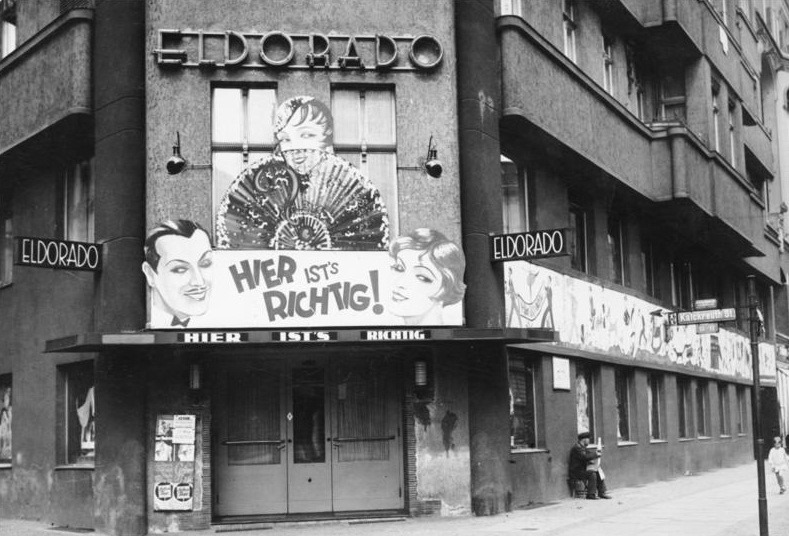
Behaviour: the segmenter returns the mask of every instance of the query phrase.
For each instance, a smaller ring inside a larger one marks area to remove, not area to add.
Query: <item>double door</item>
[[[219,372],[214,410],[215,444],[214,512],[220,516],[256,515],[391,509],[402,509],[402,446],[397,375],[392,362],[383,358],[337,356],[316,358],[295,357],[246,361],[227,366]]]

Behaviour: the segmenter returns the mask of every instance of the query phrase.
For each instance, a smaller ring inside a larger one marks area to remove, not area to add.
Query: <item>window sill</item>
[[[719,437],[722,439],[730,439],[733,437],[729,434],[721,434]]]
[[[668,444],[668,441],[664,439],[650,439],[650,444]]]
[[[738,437],[747,437],[748,434],[746,433],[737,433]]]
[[[628,441],[619,441],[617,444],[618,447],[623,447],[634,446],[638,445],[638,442]]]
[[[695,438],[689,437],[682,437],[678,438],[679,443],[680,442],[690,442],[695,440]]]
[[[526,454],[547,453],[551,452],[547,449],[541,448],[523,448],[511,447],[510,454]]]
[[[12,469],[12,464],[10,463],[0,463],[0,470],[8,469]]]
[[[712,437],[710,436],[698,436],[697,439],[701,441],[707,441],[712,439]]]
[[[11,287],[13,284],[13,282],[0,282],[0,290]]]
[[[67,471],[71,470],[80,471],[91,471],[95,468],[94,464],[81,464],[67,464],[55,466],[54,471]]]

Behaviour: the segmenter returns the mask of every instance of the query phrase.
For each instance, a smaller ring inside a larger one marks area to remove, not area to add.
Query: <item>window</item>
[[[515,15],[522,16],[522,4],[521,0],[500,0],[497,2],[498,8],[498,16],[511,15]]]
[[[627,442],[632,440],[634,436],[631,429],[631,402],[632,392],[633,374],[632,370],[618,367],[615,371],[615,388],[618,429],[618,442]]]
[[[537,368],[533,362],[521,356],[511,356],[509,364],[510,405],[511,448],[537,448],[538,443],[537,436],[536,394]]]
[[[588,253],[588,236],[587,213],[585,209],[578,205],[571,202],[569,208],[569,224],[571,263],[571,267],[576,270],[587,273],[589,272]]]
[[[528,188],[524,171],[508,158],[502,155],[501,160],[503,229],[504,233],[512,233],[529,231]]]
[[[10,203],[6,197],[2,196],[0,199],[0,287],[10,285],[13,278],[14,247],[13,224]]]
[[[709,408],[708,382],[704,380],[698,380],[696,388],[696,407],[697,417],[696,421],[697,429],[697,435],[700,437],[706,437],[710,435],[709,422],[710,413]]]
[[[720,139],[720,130],[721,126],[720,121],[720,105],[719,98],[720,89],[719,84],[715,81],[713,81],[712,88],[712,101],[713,123],[713,146],[714,150],[720,153],[721,148]]]
[[[562,4],[563,8],[563,24],[564,46],[564,53],[571,61],[576,62],[576,42],[577,20],[576,22],[577,10],[575,0],[563,0]]]
[[[12,463],[12,374],[0,375],[0,465]]]
[[[671,262],[672,303],[673,307],[685,310],[691,310],[693,301],[693,291],[692,264],[689,262]]]
[[[736,434],[742,435],[746,433],[747,415],[746,391],[745,387],[738,385],[736,389],[736,400],[737,404],[736,423]]]
[[[659,88],[659,119],[663,121],[685,121],[685,91],[684,70],[680,70],[664,75],[660,81]]]
[[[658,267],[658,261],[656,257],[656,247],[650,238],[642,235],[641,242],[642,277],[645,284],[647,294],[658,299],[661,298],[659,278]]]
[[[729,386],[725,383],[718,383],[719,402],[720,436],[729,436],[731,432],[730,423],[731,421],[729,391]]]
[[[613,282],[623,285],[629,284],[629,278],[627,272],[627,243],[625,233],[625,226],[622,219],[619,216],[613,215],[608,218],[608,227],[607,238],[609,249],[608,262],[609,260],[609,272]]]
[[[736,105],[733,101],[729,101],[728,110],[729,111],[728,118],[728,125],[730,156],[730,162],[732,166],[736,168],[738,164],[738,160],[737,155],[738,149],[736,141],[735,119],[736,109]]]
[[[91,161],[83,161],[67,169],[64,175],[63,188],[63,213],[64,239],[91,243],[94,239],[94,185]]]
[[[0,0],[0,59],[11,53],[16,47],[16,35],[17,31],[16,10],[16,4],[15,0]]]
[[[396,152],[397,148],[394,91],[388,88],[342,89],[336,87],[332,92],[332,102],[331,106],[334,123],[335,152],[358,168],[363,176],[367,177],[378,190],[387,210],[390,222],[390,232],[393,236],[399,229],[397,215],[397,191]]]
[[[659,440],[664,439],[663,420],[663,406],[664,402],[663,379],[662,375],[655,373],[650,373],[647,377],[648,389],[647,393],[649,416],[649,428],[651,440]]]
[[[575,386],[576,392],[577,428],[578,433],[590,431],[592,437],[596,437],[595,420],[595,401],[596,379],[596,370],[592,365],[576,362]]]
[[[276,108],[276,94],[274,89],[241,87],[215,87],[212,91],[212,125],[211,129],[213,184],[213,204],[215,216],[220,201],[232,182],[246,166],[273,152],[275,146],[274,131],[274,123]]]
[[[678,420],[678,434],[679,438],[691,438],[692,414],[691,384],[689,379],[684,377],[677,377],[677,398]]]
[[[58,385],[59,451],[60,463],[71,464],[92,464],[94,460],[95,442],[95,418],[96,414],[94,392],[94,369],[92,360],[58,367]]]
[[[613,95],[614,91],[614,68],[613,41],[609,37],[605,36],[603,38],[603,84],[604,88],[609,94]]]
[[[646,99],[644,75],[641,66],[642,61],[637,46],[632,43],[626,43],[625,48],[626,64],[628,80],[628,95],[631,95],[635,90],[635,111],[638,118],[642,121],[646,121]]]

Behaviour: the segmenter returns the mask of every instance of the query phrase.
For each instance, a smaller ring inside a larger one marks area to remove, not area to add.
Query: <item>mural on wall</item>
[[[333,119],[330,109],[321,101],[305,96],[288,99],[277,110],[274,128],[277,144],[273,155],[265,157],[242,172],[230,186],[219,206],[216,225],[217,246],[222,249],[359,250],[386,250],[389,238],[389,222],[386,209],[375,186],[352,165],[333,153]]]
[[[0,401],[2,401],[0,408],[0,464],[9,464],[12,460],[12,391],[10,385],[0,385]]]
[[[695,325],[665,327],[665,318],[650,314],[661,307],[644,300],[605,288],[601,285],[580,280],[525,261],[513,261],[505,264],[505,303],[507,326],[516,328],[537,327],[554,328],[558,334],[558,345],[617,355],[643,361],[670,363],[738,378],[750,379],[752,375],[750,345],[748,338],[733,331],[722,329],[716,334],[697,335]],[[775,376],[775,350],[772,344],[759,343],[759,351],[762,376]]]

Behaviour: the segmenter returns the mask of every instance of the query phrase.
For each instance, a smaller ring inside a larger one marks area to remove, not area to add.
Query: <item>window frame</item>
[[[575,360],[575,375],[573,387],[575,392],[576,402],[575,406],[577,420],[580,416],[578,409],[578,377],[583,376],[587,385],[586,403],[588,408],[589,430],[592,437],[597,437],[597,420],[596,416],[597,410],[597,396],[599,368],[590,363]],[[579,432],[586,431],[577,426]]]
[[[573,236],[573,242],[571,252],[571,268],[583,273],[590,274],[589,245],[589,211],[581,205],[570,200],[568,210],[569,223],[568,227]],[[580,232],[578,228],[577,221],[581,221]],[[579,241],[581,243],[579,248]]]
[[[614,94],[614,40],[609,36],[604,33],[602,37],[603,53],[603,87],[606,92],[613,96]]]
[[[684,124],[687,120],[687,90],[685,78],[684,66],[674,71],[664,72],[657,81],[658,91],[658,112],[659,120],[665,122],[678,121]],[[682,83],[682,94],[673,95],[668,95],[668,81],[674,79]],[[668,109],[680,106],[682,111],[681,117],[672,116],[670,118],[667,113]]]
[[[95,238],[95,179],[93,159],[87,159],[69,165],[63,172],[62,187],[62,215],[61,222],[63,231],[62,235],[65,240],[84,242],[93,242]],[[76,191],[80,193],[79,197],[72,195]],[[80,180],[80,184],[76,186],[75,182]]]
[[[12,421],[13,409],[13,375],[9,373],[7,374],[0,374],[0,430],[2,430],[3,423],[5,423],[7,435],[7,440],[0,435],[0,467],[10,467],[13,463],[13,446],[12,433],[13,425]],[[3,457],[4,443],[7,441],[7,457]],[[8,404],[5,400],[6,392],[8,396]]]
[[[636,410],[634,402],[634,373],[633,369],[622,367],[615,367],[615,394],[617,421],[617,436],[618,444],[631,444],[636,442],[637,434],[635,428],[635,420],[632,416]],[[626,427],[623,434],[623,423]]]
[[[736,432],[738,436],[742,436],[747,435],[747,420],[748,416],[747,409],[747,405],[745,397],[746,388],[741,385],[737,385],[735,394],[737,403],[737,411]]]
[[[502,226],[504,234],[526,232],[530,230],[529,186],[528,181],[528,172],[526,168],[503,154],[500,158],[502,170],[501,192],[502,204]],[[509,174],[505,171],[505,167],[511,165],[515,171],[515,184],[511,184],[506,178]],[[517,218],[512,214],[517,210]]]
[[[696,434],[698,438],[707,438],[711,437],[710,422],[709,391],[709,381],[697,378],[695,391],[696,421]]]
[[[629,271],[628,256],[627,229],[626,220],[619,214],[615,213],[611,213],[608,218],[607,227],[608,255],[609,266],[611,270],[610,276],[612,282],[624,286],[629,286]]]
[[[665,402],[665,384],[663,375],[655,372],[651,372],[647,374],[647,390],[649,421],[649,427],[650,441],[665,441],[666,437],[665,428],[665,410],[664,406]]]
[[[95,462],[95,373],[93,360],[85,360],[57,366],[57,453],[59,465],[92,468]],[[83,434],[87,432],[81,425],[78,414],[78,408],[84,407],[88,405],[88,411],[92,410],[89,416],[87,428],[91,426],[91,416],[93,427],[91,435],[83,440]],[[91,404],[87,404],[87,399],[92,396],[93,400]]]
[[[12,53],[18,47],[18,29],[17,24],[16,1],[12,0],[0,0],[0,60]]]
[[[519,451],[526,450],[540,450],[544,445],[541,427],[541,414],[539,404],[539,390],[541,374],[541,367],[538,359],[520,355],[508,355],[508,375],[510,398],[510,449]],[[526,407],[525,415],[528,416],[531,412],[531,425],[527,417],[524,421],[526,432],[526,441],[522,443],[517,442],[518,435],[515,424],[519,414],[518,407]],[[516,395],[513,387],[518,380],[515,376],[523,373],[525,379],[523,383],[527,388],[525,392],[526,398],[525,403],[518,404]],[[531,442],[527,441],[531,435]],[[521,369],[516,365],[522,365]]]
[[[729,393],[729,384],[722,382],[718,382],[718,395],[719,417],[719,435],[722,437],[731,437],[731,407]]]
[[[681,440],[689,440],[694,438],[692,433],[694,429],[692,387],[690,377],[677,376],[676,380],[677,392],[677,407],[678,417],[677,421],[678,429],[678,438]]]
[[[577,6],[575,0],[562,0],[563,39],[565,56],[574,63],[577,63],[577,41],[576,34],[578,29],[577,16]]]
[[[728,107],[728,131],[730,155],[730,163],[732,167],[737,168],[739,162],[738,155],[738,147],[737,138],[735,117],[737,106],[734,100],[729,100]]]

